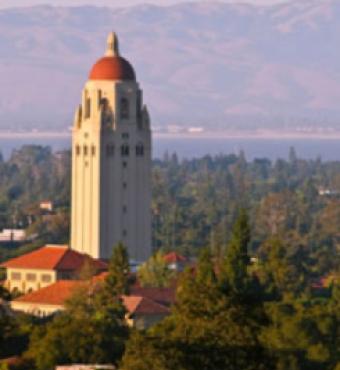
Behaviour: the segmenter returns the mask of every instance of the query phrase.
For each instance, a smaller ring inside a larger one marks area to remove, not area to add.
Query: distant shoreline
[[[212,132],[206,131],[198,133],[179,132],[177,133],[163,133],[157,132],[152,134],[154,138],[167,139],[225,139],[249,139],[278,140],[300,139],[313,140],[340,140],[340,132],[330,133],[315,133],[317,132],[305,133],[292,132],[286,131],[287,132],[268,131],[262,130],[264,131],[250,132]],[[0,131],[0,139],[47,139],[60,138],[71,139],[72,133],[69,131],[64,131],[54,132],[50,131],[22,132],[16,132]]]

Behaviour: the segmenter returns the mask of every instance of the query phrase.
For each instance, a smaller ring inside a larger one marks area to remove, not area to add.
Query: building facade
[[[6,279],[4,283],[5,287],[12,292],[28,293],[36,291],[49,286],[60,280],[69,280],[78,279],[83,268],[89,267],[98,273],[107,270],[107,265],[105,262],[93,259],[87,255],[79,253],[70,249],[67,245],[47,245],[38,249],[21,256],[11,259],[0,265],[0,268],[6,268]]]
[[[60,280],[51,285],[34,292],[29,293],[12,300],[9,307],[14,311],[18,311],[39,317],[47,317],[65,309],[65,303],[81,288],[88,287],[93,293],[95,285],[103,283],[94,277],[91,285],[87,286],[87,282],[76,280]],[[138,288],[138,295],[121,296],[122,301],[126,309],[125,319],[127,324],[132,327],[143,330],[147,329],[161,321],[170,314],[170,305],[174,303],[173,292],[162,288],[154,288],[152,293],[149,289]],[[168,301],[164,303],[164,295],[166,299]]]
[[[137,83],[134,70],[128,61],[120,56],[117,36],[112,32],[108,38],[106,55],[94,65],[82,93],[82,102],[76,112],[73,130],[72,157],[72,208],[71,231],[71,248],[96,258],[109,259],[114,245],[121,241],[127,246],[131,260],[145,261],[151,253],[151,135],[149,115],[143,103],[142,91]]]

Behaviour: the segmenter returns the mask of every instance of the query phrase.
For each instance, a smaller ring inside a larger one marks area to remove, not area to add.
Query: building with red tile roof
[[[11,308],[15,311],[22,311],[35,316],[47,316],[64,309],[64,304],[83,283],[82,281],[72,280],[60,280],[51,285],[19,297],[11,302]]]
[[[174,292],[169,289],[161,288],[139,288],[132,288],[132,294],[128,296],[123,296],[122,299],[127,311],[126,316],[127,323],[131,326],[141,329],[148,328],[161,320],[170,313],[170,306],[173,301],[173,296]],[[76,290],[83,286],[84,282],[77,280],[60,280],[49,286],[17,298],[11,302],[11,306],[12,310],[25,312],[29,314],[41,317],[48,316],[64,309],[65,302],[72,296]],[[100,280],[95,277],[92,281],[97,284]]]
[[[97,271],[103,271],[107,269],[107,264],[102,261],[94,259],[89,256],[70,249],[67,245],[47,245],[43,247],[18,257],[8,260],[0,266],[6,269],[7,278],[5,282],[4,286],[11,291],[28,292],[34,291],[52,284],[59,280],[71,279],[75,279],[83,267],[87,264],[91,266]]]
[[[162,305],[169,307],[173,304],[174,304],[175,300],[176,287],[174,286],[164,288],[146,287],[142,287],[137,284],[134,284],[130,289],[130,294],[134,296],[141,296],[152,300]]]
[[[175,252],[170,252],[164,256],[164,259],[170,269],[178,272],[183,271],[183,270],[188,263],[188,262],[187,258]]]
[[[187,259],[183,256],[175,252],[170,252],[164,256],[164,260],[169,263],[187,262]]]
[[[127,311],[126,319],[129,325],[138,329],[145,329],[157,323],[169,315],[170,309],[164,305],[160,304],[155,301],[145,297],[131,295],[133,296],[123,296],[123,302]]]

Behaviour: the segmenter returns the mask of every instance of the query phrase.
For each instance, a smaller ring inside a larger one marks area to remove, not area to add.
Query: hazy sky
[[[182,2],[185,2],[185,0],[123,0],[125,1],[117,0],[51,0],[0,0],[0,8],[14,7],[21,6],[28,6],[42,4],[46,4],[58,6],[75,6],[87,4],[102,6],[120,6],[118,7],[126,6],[135,5],[143,3],[150,3],[160,5],[169,5]],[[281,3],[288,0],[219,0],[224,2],[245,3],[249,3],[257,5],[269,5]],[[208,3],[214,0],[206,0]],[[200,1],[198,0],[190,0],[193,1]]]

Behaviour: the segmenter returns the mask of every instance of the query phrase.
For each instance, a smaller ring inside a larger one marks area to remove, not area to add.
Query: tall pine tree
[[[222,283],[225,289],[230,293],[237,296],[243,296],[247,294],[249,287],[250,281],[248,273],[248,267],[250,260],[248,253],[248,249],[250,240],[250,228],[247,212],[242,208],[234,225],[232,232],[232,237],[227,249],[224,265],[222,269],[221,276]]]
[[[109,294],[116,295],[125,295],[129,294],[129,288],[131,280],[130,273],[129,258],[128,254],[127,249],[124,244],[121,242],[114,247],[113,251],[112,256],[109,262],[108,273],[105,283],[105,288]]]

